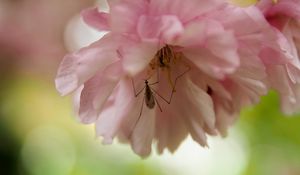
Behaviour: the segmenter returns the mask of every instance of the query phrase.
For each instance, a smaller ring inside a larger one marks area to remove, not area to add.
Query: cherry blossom
[[[56,80],[56,87],[63,96],[75,91],[74,99],[80,121],[87,124],[95,122],[97,135],[103,137],[103,143],[110,144],[116,136],[121,142],[130,143],[134,152],[145,158],[150,154],[152,142],[156,142],[158,152],[162,153],[165,147],[173,153],[188,134],[202,146],[207,146],[207,135],[226,135],[227,128],[236,120],[241,108],[258,103],[261,96],[269,91],[268,66],[288,64],[289,60],[285,57],[277,36],[259,9],[254,6],[242,8],[231,5],[221,0],[190,0],[186,1],[178,0],[114,0],[109,2],[109,12],[99,12],[97,8],[89,8],[81,13],[86,23],[98,30],[107,31],[106,35],[91,45],[65,56],[59,68]],[[268,57],[274,52],[279,55],[273,58]],[[275,64],[266,64],[270,62]]]

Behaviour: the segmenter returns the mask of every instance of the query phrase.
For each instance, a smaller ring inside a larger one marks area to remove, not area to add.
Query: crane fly
[[[144,106],[144,102],[149,110],[154,110],[156,103],[161,113],[163,111],[157,99],[157,96],[161,98],[165,103],[170,104],[172,100],[173,95],[175,91],[175,87],[178,79],[181,77],[191,69],[189,65],[186,65],[184,61],[183,63],[187,68],[186,70],[181,73],[176,77],[174,81],[172,80],[171,71],[171,66],[176,64],[176,60],[181,59],[181,57],[180,53],[178,53],[174,52],[173,47],[168,45],[165,45],[165,46],[158,50],[158,51],[154,57],[154,58],[149,64],[152,70],[156,69],[157,77],[157,81],[153,83],[149,83],[148,79],[144,80],[144,86],[140,91],[136,92],[135,85],[134,86],[134,81],[132,78],[132,84],[134,92],[136,99],[143,91],[144,93],[143,99],[139,115],[137,119],[129,136],[130,138],[132,133],[139,121],[141,117]],[[159,83],[159,73],[160,69],[162,70],[167,69],[167,76],[170,86],[171,84],[172,90],[169,99],[164,98],[161,94],[158,93],[155,89],[150,86],[152,86]],[[152,75],[151,73],[150,78]]]
[[[159,69],[163,70],[162,71],[166,70],[167,72],[167,76],[170,86],[171,84],[172,91],[175,91],[175,86],[177,78],[176,77],[175,82],[172,78],[172,70],[176,64],[176,62],[180,61],[180,63],[183,63],[186,68],[186,70],[182,73],[184,74],[190,70],[191,69],[189,65],[187,65],[182,59],[181,61],[182,54],[179,52],[174,51],[175,48],[174,47],[167,44],[168,45],[166,45],[160,49],[159,49],[154,57],[153,61],[149,64],[153,71],[153,69],[156,69],[157,71],[157,76],[159,73]],[[181,77],[181,75],[177,76],[180,77]]]
[[[145,85],[144,86],[140,91],[136,93],[134,82],[132,79],[133,90],[134,88],[134,93],[135,97],[138,97],[144,90],[144,95],[142,104],[138,120],[140,119],[142,112],[144,104],[144,102],[149,109],[153,109],[157,103],[158,106],[161,112],[162,112],[162,110],[155,96],[156,95],[157,95],[163,99],[166,103],[170,104],[170,102],[172,97],[171,95],[170,100],[167,100],[155,91],[151,86],[159,83],[159,81],[157,81],[153,83],[149,83],[148,80],[144,80]]]
[[[144,102],[146,104],[147,108],[151,110],[154,109],[156,104],[157,104],[158,108],[159,108],[160,112],[164,112],[163,111],[157,99],[157,96],[161,98],[165,103],[170,104],[172,100],[173,95],[175,91],[175,89],[174,89],[178,79],[190,70],[187,70],[178,76],[176,78],[174,82],[174,86],[171,92],[169,99],[167,99],[160,94],[153,88],[151,86],[155,85],[159,83],[159,78],[156,82],[152,83],[150,83],[149,84],[148,79],[144,80],[144,86],[140,91],[136,92],[135,85],[134,86],[134,81],[132,78],[132,84],[134,92],[134,94],[136,98],[144,91],[144,95],[143,97],[142,104],[138,118],[135,123],[133,127],[133,131],[139,121],[141,117],[144,106]]]

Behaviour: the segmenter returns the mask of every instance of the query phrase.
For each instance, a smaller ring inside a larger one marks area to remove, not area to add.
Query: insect
[[[144,109],[144,104],[147,105],[145,106],[151,110],[154,110],[156,103],[159,109],[161,113],[162,112],[163,112],[161,107],[157,99],[157,96],[161,98],[162,100],[168,104],[170,104],[173,96],[173,91],[171,94],[169,98],[169,99],[164,98],[163,96],[159,94],[156,90],[151,87],[152,86],[159,83],[159,81],[157,81],[153,83],[149,83],[147,79],[145,80],[144,81],[145,85],[144,86],[140,91],[136,92],[135,85],[134,86],[134,81],[132,78],[132,83],[134,91],[134,94],[136,98],[143,92],[144,92],[144,94],[140,111],[139,115],[134,124],[130,134],[129,137],[131,137],[131,135],[134,129],[138,123],[142,115],[143,107]]]
[[[156,69],[158,75],[159,69],[159,68],[164,71],[166,68],[167,70],[167,74],[169,82],[172,88],[176,87],[175,86],[172,80],[171,73],[171,60],[174,64],[176,60],[176,55],[173,50],[171,46],[167,45],[158,50],[158,51],[154,57],[154,58],[150,64],[150,66],[152,69],[152,70]]]
[[[134,81],[132,78],[132,84],[134,92],[135,97],[137,97],[143,92],[144,92],[143,101],[142,99],[142,104],[139,115],[133,126],[133,128],[129,136],[130,138],[134,129],[138,123],[142,115],[142,113],[144,106],[144,102],[148,109],[153,110],[153,108],[154,110],[156,103],[161,113],[163,111],[157,99],[157,96],[161,99],[168,104],[170,104],[172,100],[173,95],[176,91],[175,92],[175,87],[178,79],[188,72],[191,68],[186,63],[182,61],[182,62],[187,69],[186,69],[181,73],[173,80],[171,74],[171,69],[176,68],[174,67],[170,67],[175,65],[177,60],[181,59],[181,57],[180,53],[175,53],[172,47],[173,46],[166,45],[157,52],[154,58],[150,63],[149,65],[152,70],[151,73],[149,71],[150,77],[153,75],[153,70],[156,70],[157,80],[157,81],[153,83],[149,83],[148,79],[144,80],[144,86],[140,91],[136,92],[135,85],[134,86]],[[167,69],[167,78],[171,87],[172,88],[171,93],[168,99],[164,97],[155,90],[152,86],[159,83],[159,74],[160,70],[164,70]]]
[[[143,108],[145,102],[146,106],[150,109],[152,109],[154,108],[156,103],[162,113],[162,109],[157,100],[155,95],[157,95],[167,103],[170,105],[173,94],[172,92],[169,100],[168,100],[163,97],[157,92],[151,86],[159,83],[159,81],[157,81],[153,83],[149,83],[148,80],[144,80],[145,85],[140,91],[136,93],[134,82],[132,79],[133,90],[134,88],[134,93],[135,97],[138,97],[144,90],[144,95],[142,104],[138,119],[136,123],[138,122],[142,114]]]
[[[175,54],[169,45],[166,45],[166,46],[159,50],[156,55],[158,63],[157,63],[160,68],[166,68],[164,67],[168,68],[170,67],[169,65],[171,60],[175,61],[176,59]]]
[[[157,104],[158,108],[159,108],[160,112],[164,112],[163,111],[157,99],[157,96],[161,98],[162,100],[168,104],[170,104],[172,100],[173,95],[175,92],[175,86],[177,82],[177,80],[190,70],[187,70],[175,78],[174,85],[169,98],[167,99],[164,97],[153,88],[150,86],[152,86],[159,83],[159,75],[157,81],[153,83],[149,83],[148,80],[149,79],[144,80],[145,85],[144,86],[140,91],[136,92],[135,85],[134,86],[134,81],[132,78],[132,84],[134,92],[135,97],[138,97],[144,90],[144,95],[143,97],[142,104],[138,118],[135,123],[132,130],[133,131],[140,119],[142,115],[142,113],[144,106],[144,102],[150,110],[154,109],[156,104]],[[131,134],[130,135],[131,137]]]
[[[150,64],[150,66],[152,69],[152,70],[156,69],[157,73],[157,75],[159,74],[159,70],[163,70],[161,71],[167,70],[167,77],[173,91],[175,91],[175,86],[177,78],[175,78],[175,82],[172,77],[173,75],[174,77],[174,71],[172,74],[172,70],[175,69],[176,62],[180,61],[186,68],[186,69],[183,74],[184,74],[190,70],[191,69],[190,66],[181,60],[182,54],[179,52],[174,51],[174,47],[169,45],[165,45],[165,46],[160,49],[159,49],[154,58]],[[181,75],[177,76],[180,77],[181,77]]]

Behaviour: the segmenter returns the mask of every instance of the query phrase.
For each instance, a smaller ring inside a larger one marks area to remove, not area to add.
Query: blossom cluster
[[[300,98],[300,64],[298,54],[300,50],[300,0],[260,0],[257,4],[242,8],[221,0],[108,0],[109,12],[101,12],[96,8],[90,8],[83,11],[82,16],[85,22],[92,27],[98,30],[107,32],[102,38],[88,46],[65,56],[59,68],[56,80],[56,87],[63,96],[74,92],[74,100],[79,120],[86,124],[95,123],[97,136],[103,136],[103,143],[110,144],[116,136],[122,142],[129,143],[134,151],[142,157],[148,156],[151,151],[151,145],[155,141],[158,152],[162,153],[165,148],[173,153],[188,134],[202,146],[207,146],[207,135],[220,135],[225,136],[228,128],[237,118],[242,108],[259,102],[261,96],[266,95],[271,88],[280,94],[283,113],[290,114],[297,111]]]

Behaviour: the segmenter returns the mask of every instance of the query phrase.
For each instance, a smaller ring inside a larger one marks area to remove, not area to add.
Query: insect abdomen
[[[145,102],[148,108],[152,109],[152,107],[153,109],[155,105],[155,101],[153,95],[153,94],[150,88],[147,86],[145,90]]]

